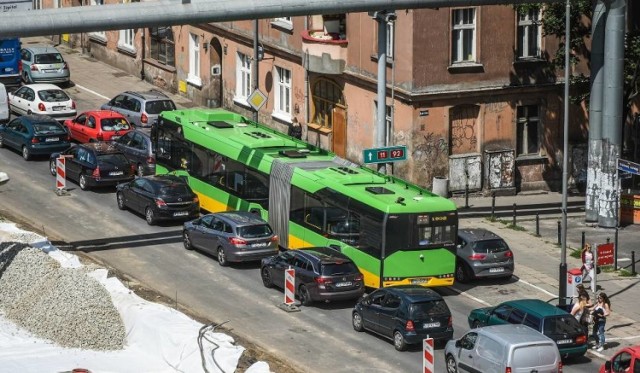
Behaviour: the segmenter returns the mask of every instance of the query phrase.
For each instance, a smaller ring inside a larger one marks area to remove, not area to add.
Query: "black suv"
[[[352,313],[352,323],[354,330],[360,332],[367,330],[393,340],[394,346],[399,351],[405,350],[408,344],[417,344],[430,337],[439,342],[445,342],[453,337],[452,316],[450,310],[442,297],[434,290],[416,285],[404,285],[381,288],[362,298],[356,304]]]
[[[135,176],[135,168],[128,160],[123,153],[110,143],[106,142],[95,142],[75,145],[61,153],[53,153],[50,158],[50,171],[52,175],[56,176],[57,172],[56,167],[56,159],[61,156],[66,158],[65,163],[66,178],[71,179],[77,182],[82,190],[86,190],[91,187],[112,186],[125,182],[133,180]]]
[[[197,196],[191,189],[184,179],[173,175],[157,175],[137,178],[131,182],[118,185],[116,196],[118,208],[124,210],[128,208],[135,212],[143,214],[148,224],[152,225],[161,220],[184,220],[197,218],[199,214],[199,201]]]
[[[285,251],[276,256],[263,259],[261,266],[261,277],[265,287],[277,286],[284,289],[284,270],[290,268],[295,269],[295,276],[296,296],[303,305],[307,306],[316,301],[334,301],[360,298],[364,292],[363,276],[359,271],[356,265],[347,257],[335,249],[324,247],[314,247],[302,249]]]
[[[164,111],[176,110],[176,105],[165,93],[155,90],[150,90],[145,92],[140,92],[126,91],[116,96],[107,103],[102,105],[100,109],[107,110],[113,110],[125,116],[129,122],[135,126],[144,127],[151,127],[157,120],[160,113]]]

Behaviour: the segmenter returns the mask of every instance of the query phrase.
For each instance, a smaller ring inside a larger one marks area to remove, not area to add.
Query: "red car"
[[[71,138],[81,143],[116,140],[133,129],[124,116],[116,112],[107,110],[98,110],[94,111],[88,111],[83,113],[72,119],[64,121],[64,125],[69,131]]]
[[[635,345],[637,346],[626,347],[616,352],[613,357],[606,361],[599,371],[601,373],[620,373],[624,372],[633,373],[640,373],[640,345]]]

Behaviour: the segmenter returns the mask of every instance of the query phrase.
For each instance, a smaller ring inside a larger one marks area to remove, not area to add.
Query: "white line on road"
[[[110,98],[92,90],[80,85],[76,84],[75,83],[75,87],[77,87],[80,89],[84,90],[97,96],[106,100],[109,100]]]
[[[450,287],[450,289],[459,294],[469,298],[473,300],[486,306],[491,306],[491,304],[481,299],[475,297],[463,291],[457,289],[453,287]]]
[[[553,297],[557,296],[557,294],[554,294],[538,286],[537,286],[519,278],[518,281],[530,286],[549,295]]]

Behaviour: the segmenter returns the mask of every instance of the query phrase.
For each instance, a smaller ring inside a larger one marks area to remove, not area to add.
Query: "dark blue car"
[[[69,136],[65,128],[56,120],[48,116],[42,115],[26,115],[13,119],[8,123],[0,126],[0,147],[10,147],[20,152],[25,160],[29,160],[35,155],[48,155],[65,150],[70,147]]]

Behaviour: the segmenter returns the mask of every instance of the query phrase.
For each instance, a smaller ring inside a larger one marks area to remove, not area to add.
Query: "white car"
[[[21,115],[36,114],[48,115],[60,121],[73,118],[77,115],[75,102],[61,89],[57,86],[52,84],[29,84],[21,87],[14,92],[8,94],[9,98],[9,105],[11,112]]]

